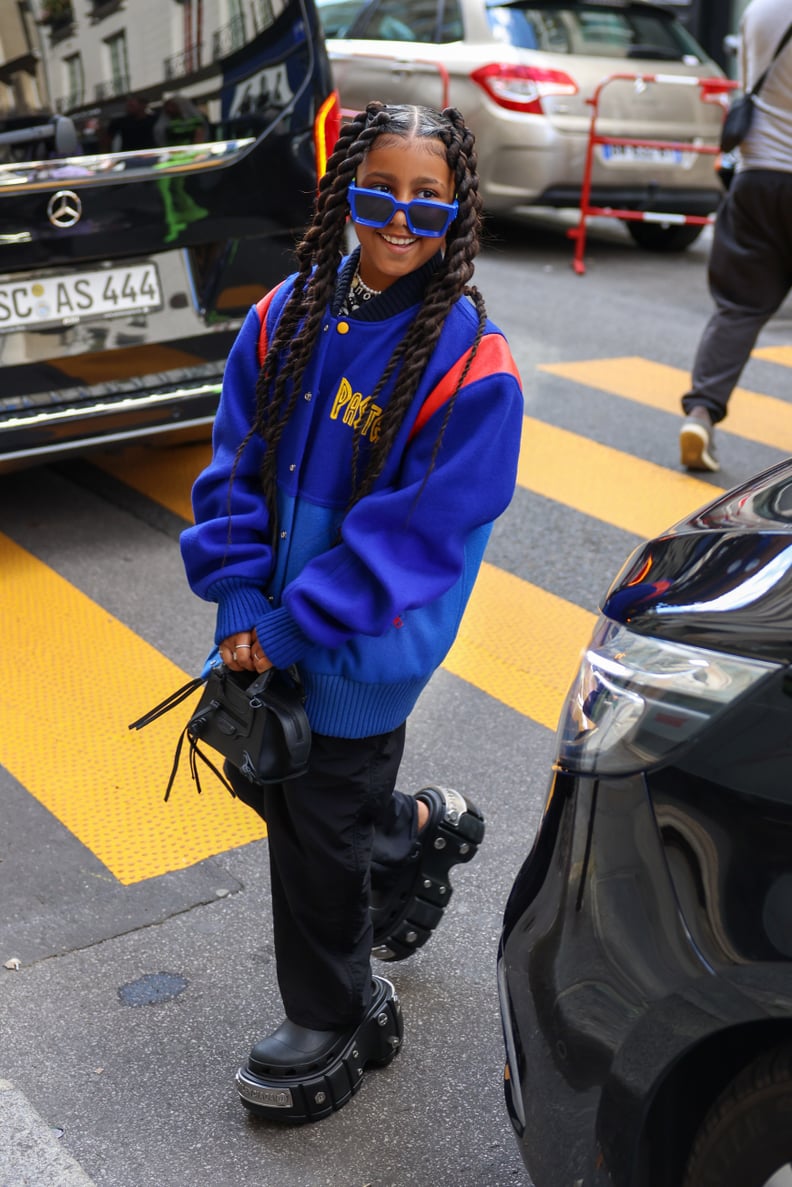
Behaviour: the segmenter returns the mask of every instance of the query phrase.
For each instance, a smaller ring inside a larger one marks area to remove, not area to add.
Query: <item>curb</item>
[[[62,1146],[54,1130],[34,1109],[26,1097],[7,1080],[0,1079],[0,1183],[0,1187],[95,1187],[94,1182]]]

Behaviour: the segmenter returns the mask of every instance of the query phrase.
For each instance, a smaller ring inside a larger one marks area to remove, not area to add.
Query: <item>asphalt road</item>
[[[150,753],[124,726],[155,699],[149,688],[197,671],[207,650],[214,616],[185,586],[176,544],[189,474],[201,451],[126,453],[0,477],[0,563],[6,636],[0,666],[0,897],[0,1037],[0,1187],[176,1187],[205,1180],[221,1187],[501,1187],[530,1184],[504,1108],[495,961],[501,914],[511,882],[529,848],[540,817],[552,754],[554,722],[602,593],[633,547],[715,493],[792,452],[788,366],[792,365],[792,306],[769,325],[745,374],[732,432],[721,434],[722,473],[701,481],[677,470],[677,404],[709,306],[705,280],[706,238],[679,258],[643,255],[610,223],[591,235],[584,278],[571,272],[571,246],[556,225],[535,220],[494,224],[475,276],[495,321],[506,330],[525,383],[527,417],[520,484],[511,507],[496,527],[477,595],[458,647],[433,681],[411,719],[400,785],[408,790],[436,780],[476,797],[487,817],[488,834],[475,862],[454,872],[455,899],[435,937],[409,962],[377,967],[399,990],[405,1017],[405,1048],[389,1068],[366,1075],[360,1093],[344,1110],[315,1126],[286,1129],[252,1121],[237,1103],[232,1074],[252,1043],[280,1021],[269,924],[266,844],[242,810],[209,785],[199,799],[185,783],[172,805],[163,805],[166,745],[175,740],[176,721]]]

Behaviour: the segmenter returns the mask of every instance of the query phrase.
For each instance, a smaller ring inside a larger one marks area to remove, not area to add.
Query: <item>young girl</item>
[[[428,939],[450,897],[449,869],[473,856],[484,833],[482,814],[458,792],[431,786],[410,797],[394,789],[408,714],[454,640],[494,521],[513,494],[522,416],[521,384],[507,345],[470,281],[479,244],[480,202],[473,137],[458,112],[372,103],[344,127],[319,188],[315,217],[297,251],[299,269],[251,310],[228,359],[213,438],[213,459],[193,488],[195,523],[181,539],[191,589],[218,605],[216,636],[220,657],[233,671],[299,666],[313,735],[309,772],[282,785],[256,785],[228,767],[235,792],[267,821],[277,973],[286,1019],[273,1033],[256,1044],[236,1080],[244,1105],[277,1121],[314,1121],[344,1104],[360,1085],[366,1063],[385,1064],[398,1052],[403,1026],[392,983],[371,973],[370,956],[402,960]],[[360,247],[342,259],[347,218],[353,222]]]

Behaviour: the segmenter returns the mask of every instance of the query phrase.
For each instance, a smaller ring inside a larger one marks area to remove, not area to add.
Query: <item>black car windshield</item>
[[[632,7],[623,10],[587,5],[584,11],[579,5],[550,4],[538,6],[522,3],[496,4],[487,5],[487,16],[496,39],[515,47],[552,53],[600,57],[703,61],[702,50],[677,20],[659,11],[641,12]]]

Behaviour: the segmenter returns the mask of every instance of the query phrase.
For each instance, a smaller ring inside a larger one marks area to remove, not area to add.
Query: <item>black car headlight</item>
[[[600,619],[567,698],[558,729],[557,765],[574,772],[607,776],[632,774],[667,761],[675,750],[691,740],[711,720],[779,666],[769,662],[719,652],[639,634],[610,619]]]

